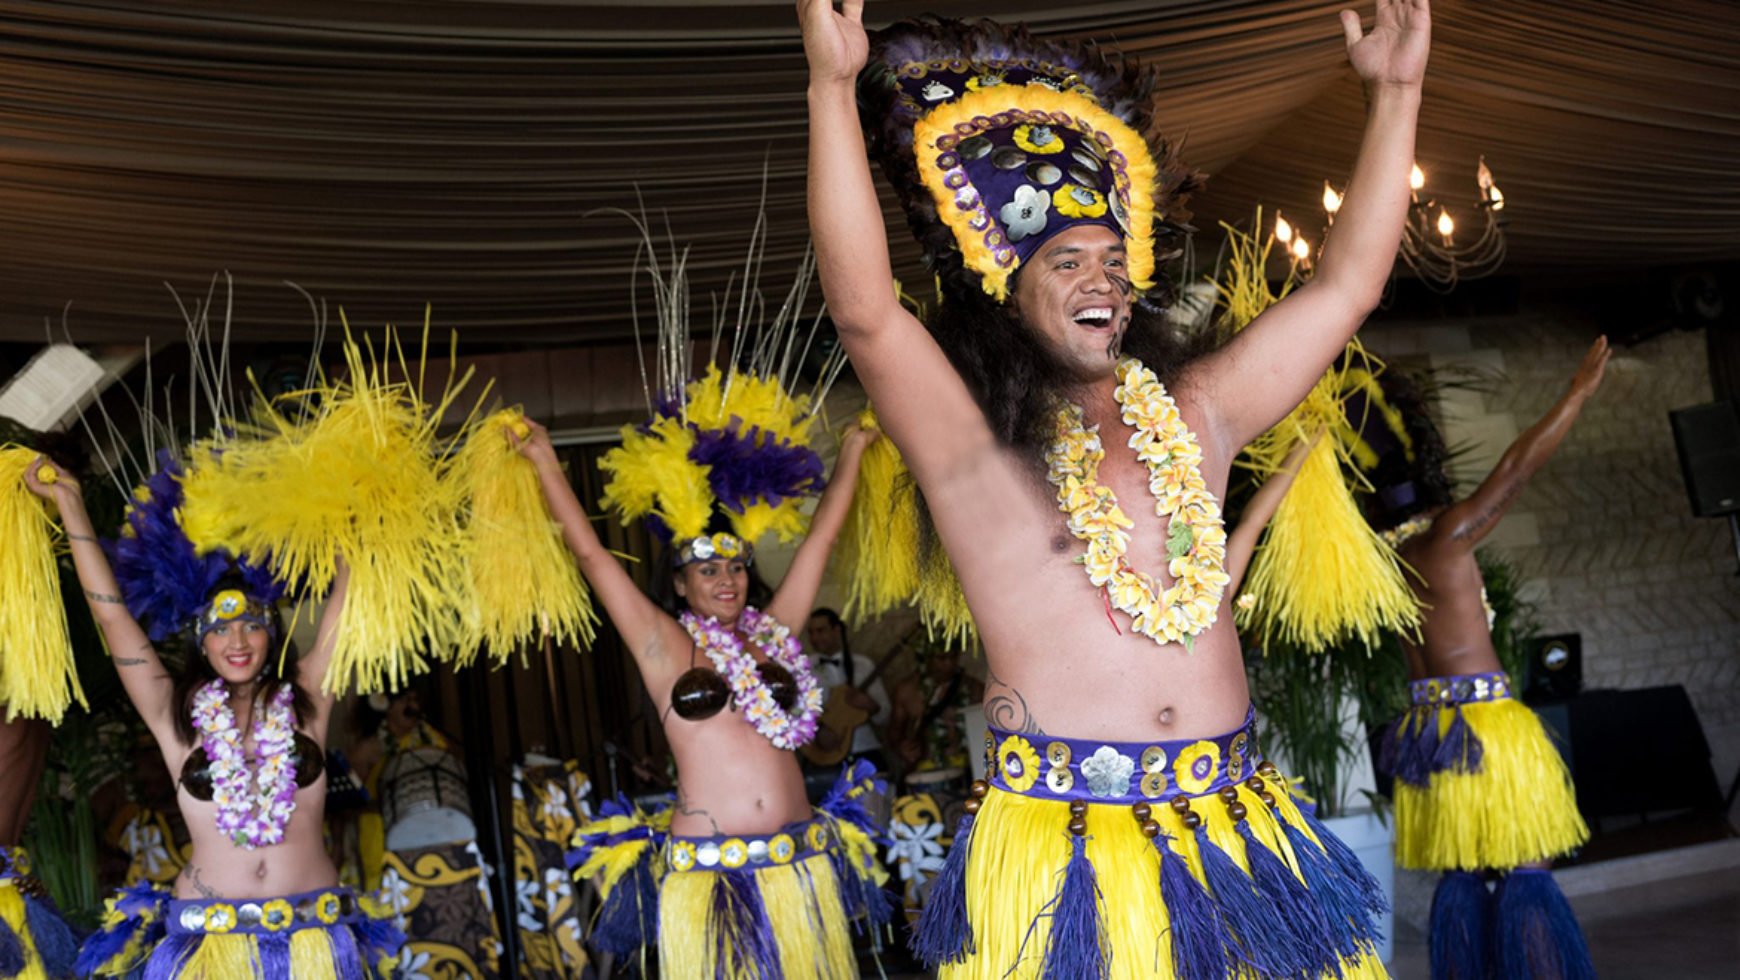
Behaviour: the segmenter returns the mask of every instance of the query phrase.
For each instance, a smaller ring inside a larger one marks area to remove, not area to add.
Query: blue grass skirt
[[[64,980],[73,976],[77,940],[40,881],[31,874],[30,859],[24,848],[0,848],[0,980]]]
[[[662,976],[756,980],[851,980],[858,976],[849,930],[885,926],[892,914],[892,903],[881,887],[888,877],[874,857],[878,835],[861,798],[880,787],[872,765],[861,762],[846,769],[810,820],[794,822],[769,835],[670,836],[668,810],[647,813],[622,802],[605,805],[598,820],[578,828],[569,860],[578,881],[597,881],[604,898],[588,937],[595,949],[623,956],[642,956],[656,945]]]
[[[1379,763],[1396,778],[1397,863],[1406,868],[1443,871],[1504,870],[1560,856],[1587,841],[1590,833],[1576,806],[1575,793],[1567,767],[1535,712],[1512,698],[1509,678],[1501,672],[1421,679],[1410,684],[1412,706],[1387,731]]]
[[[1243,980],[1250,977],[1386,978],[1375,948],[1379,935],[1373,916],[1387,908],[1380,886],[1341,842],[1295,804],[1283,776],[1258,753],[1251,714],[1243,726],[1217,738],[1133,743],[1026,734],[990,729],[986,743],[989,783],[978,783],[914,937],[915,952],[938,968],[941,978],[1185,978],[1195,980]]]
[[[108,902],[108,915],[102,928],[88,939],[80,951],[76,969],[79,974],[142,980],[209,980],[250,977],[265,980],[374,980],[390,976],[405,936],[392,924],[389,911],[370,902],[367,910],[349,888],[338,887],[268,899],[181,900],[155,885],[146,884],[123,890]]]

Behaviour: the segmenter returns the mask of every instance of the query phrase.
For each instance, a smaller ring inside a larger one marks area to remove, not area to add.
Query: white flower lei
[[[681,622],[696,644],[730,686],[735,704],[749,722],[778,748],[793,750],[814,738],[824,698],[808,662],[788,628],[750,606],[745,608],[737,623],[752,644],[762,650],[769,659],[785,667],[794,676],[799,695],[792,714],[781,709],[757,671],[755,657],[747,651],[735,632],[722,626],[712,617],[703,618],[691,611],[682,613]]]
[[[1138,359],[1125,357],[1116,367],[1120,385],[1113,391],[1124,421],[1136,430],[1128,442],[1148,468],[1157,514],[1168,521],[1168,570],[1176,584],[1162,591],[1152,576],[1130,567],[1127,558],[1131,521],[1120,508],[1114,491],[1098,482],[1097,469],[1105,454],[1096,427],[1085,428],[1081,406],[1066,402],[1057,409],[1058,440],[1047,450],[1048,474],[1071,533],[1088,545],[1081,560],[1093,585],[1104,589],[1109,603],[1132,617],[1132,628],[1160,643],[1181,642],[1189,651],[1195,636],[1213,626],[1228,577],[1224,570],[1226,538],[1219,504],[1201,476],[1202,452],[1163,385]]]
[[[223,679],[213,679],[195,692],[191,719],[212,768],[213,801],[218,804],[215,825],[237,845],[250,850],[280,843],[294,808],[296,770],[293,690],[289,685],[281,686],[263,711],[257,709],[253,727],[255,746],[252,770]]]

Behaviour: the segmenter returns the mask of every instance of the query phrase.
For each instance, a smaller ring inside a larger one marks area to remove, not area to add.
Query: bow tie
[[[817,657],[818,664],[823,664],[842,665],[844,658],[843,654],[825,655],[827,654],[818,654]]]

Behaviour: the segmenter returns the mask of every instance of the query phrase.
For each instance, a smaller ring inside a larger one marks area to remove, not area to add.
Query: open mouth
[[[1109,307],[1090,307],[1077,311],[1072,318],[1076,324],[1095,329],[1111,328],[1113,321],[1113,310]]]
[[[245,668],[251,665],[253,658],[251,654],[230,654],[225,656],[225,661],[230,665],[237,668]]]

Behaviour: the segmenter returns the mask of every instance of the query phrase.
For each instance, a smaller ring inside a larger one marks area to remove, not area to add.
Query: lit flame
[[[1485,163],[1483,154],[1479,159],[1477,170],[1477,182],[1479,187],[1483,192],[1491,190],[1493,186],[1493,177],[1491,172]]]
[[[1488,194],[1491,210],[1495,211],[1502,210],[1504,206],[1504,196],[1497,186],[1493,184],[1488,190]]]
[[[1437,230],[1440,235],[1447,240],[1450,238],[1454,230],[1454,222],[1445,210],[1441,210],[1437,222]]]
[[[1277,211],[1275,222],[1275,227],[1274,231],[1275,237],[1284,243],[1290,242],[1293,238],[1293,230],[1291,225]]]
[[[1423,188],[1426,178],[1424,171],[1423,171],[1416,162],[1411,169],[1409,177],[1409,185],[1411,190],[1417,191]]]
[[[1294,240],[1292,247],[1293,254],[1297,260],[1302,261],[1308,260],[1310,255],[1310,249],[1307,242],[1302,235]]]
[[[1337,213],[1342,202],[1342,196],[1337,193],[1327,181],[1325,181],[1322,200],[1325,211],[1332,215]]]

